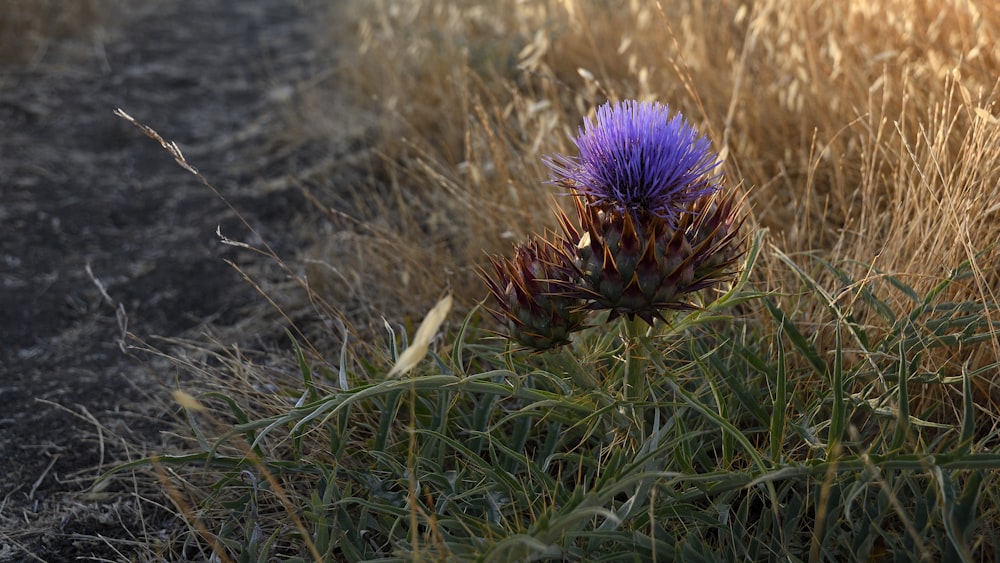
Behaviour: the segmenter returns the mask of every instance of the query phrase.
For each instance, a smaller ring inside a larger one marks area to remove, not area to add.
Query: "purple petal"
[[[719,189],[717,175],[708,175],[717,165],[717,154],[710,150],[710,142],[702,136],[678,113],[671,119],[668,106],[655,102],[626,101],[613,104],[609,103],[597,109],[595,119],[586,121],[575,142],[579,150],[579,157],[556,155],[544,161],[553,173],[551,182],[571,189],[574,193],[587,199],[591,204],[611,206],[623,212],[645,211],[664,218],[674,219],[692,202]]]

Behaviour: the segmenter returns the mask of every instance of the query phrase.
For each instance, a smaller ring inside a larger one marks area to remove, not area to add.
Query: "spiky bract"
[[[648,213],[622,213],[611,207],[576,201],[583,233],[581,235],[564,216],[562,222],[568,239],[578,241],[572,258],[580,275],[577,281],[577,295],[588,302],[588,309],[610,310],[610,319],[622,315],[632,318],[637,316],[652,325],[655,318],[663,318],[663,311],[691,309],[689,294],[721,281],[732,274],[732,266],[742,252],[742,246],[735,238],[738,221],[732,195],[717,203],[714,196],[707,196],[696,207],[704,208],[702,213],[689,212],[680,216],[676,226],[665,219]]]
[[[734,191],[726,195],[716,194],[701,199],[693,205],[690,214],[692,218],[687,237],[697,257],[695,261],[695,279],[688,291],[696,291],[727,280],[733,276],[737,261],[743,256],[745,248],[743,239],[737,236],[746,216],[739,212],[739,202]]]
[[[572,262],[573,243],[556,236],[554,242],[535,238],[526,243],[516,244],[513,258],[491,257],[493,275],[480,272],[498,307],[488,309],[507,328],[508,336],[522,345],[537,350],[549,349],[568,343],[570,334],[582,328],[585,315],[581,301],[567,290],[567,286],[576,278],[575,268]]]

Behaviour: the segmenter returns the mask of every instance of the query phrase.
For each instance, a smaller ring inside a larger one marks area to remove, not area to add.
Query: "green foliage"
[[[777,296],[752,289],[749,275],[761,248],[761,235],[752,243],[743,273],[726,295],[656,328],[625,320],[584,330],[570,346],[538,355],[510,351],[499,341],[481,340],[469,316],[447,354],[436,356],[408,379],[388,379],[370,362],[357,360],[358,372],[340,365],[340,385],[324,381],[295,347],[303,385],[287,394],[301,401],[272,416],[256,419],[226,396],[204,397],[227,406],[234,422],[230,431],[214,439],[191,417],[200,453],[159,460],[184,468],[195,462],[218,468],[216,482],[200,506],[227,514],[214,529],[221,550],[234,560],[462,560],[723,561],[980,560],[994,556],[998,455],[989,453],[998,431],[975,424],[974,381],[986,373],[963,370],[959,377],[922,371],[920,357],[935,348],[974,344],[996,335],[987,313],[994,304],[940,303],[937,295],[968,273],[965,263],[931,293],[921,297],[897,278],[882,276],[914,303],[911,311],[894,311],[876,292],[826,261],[815,260],[857,293],[855,308],[845,306],[788,257],[812,296],[827,304],[835,330],[834,349],[825,351],[818,334],[796,325]],[[948,423],[911,412],[912,386],[959,386],[963,399],[958,419]],[[744,324],[736,312],[757,305],[770,313],[774,325]],[[884,321],[880,326],[859,320],[863,308]],[[246,443],[242,452],[228,451],[236,438]]]

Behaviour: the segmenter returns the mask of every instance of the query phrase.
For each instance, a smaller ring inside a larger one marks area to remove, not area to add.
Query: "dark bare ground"
[[[217,225],[230,238],[250,237],[227,205],[174,163],[166,152],[112,112],[118,106],[181,146],[188,158],[281,254],[292,257],[299,243],[294,231],[309,209],[295,188],[262,189],[269,181],[303,165],[293,150],[277,159],[265,152],[267,134],[282,125],[275,108],[295,96],[297,85],[313,71],[315,50],[305,3],[286,0],[179,0],[156,2],[122,17],[121,28],[99,53],[92,44],[52,51],[39,67],[0,72],[0,407],[0,561],[130,560],[146,558],[183,525],[154,483],[119,479],[94,491],[95,478],[118,462],[156,451],[175,414],[169,400],[170,385],[180,375],[148,354],[120,347],[124,329],[143,338],[198,334],[208,326],[230,326],[263,301],[223,259],[237,257],[216,235]]]

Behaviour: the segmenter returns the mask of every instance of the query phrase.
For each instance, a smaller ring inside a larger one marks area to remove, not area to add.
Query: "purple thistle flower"
[[[586,121],[575,142],[579,150],[579,158],[558,155],[546,159],[545,163],[553,173],[551,183],[571,189],[574,194],[582,197],[588,204],[612,208],[621,213],[639,214],[645,212],[662,218],[673,224],[693,202],[718,190],[717,175],[708,175],[717,165],[717,154],[711,151],[709,141],[698,134],[679,113],[670,119],[668,106],[655,102],[626,101],[613,104],[607,103],[596,110],[596,121]]]

